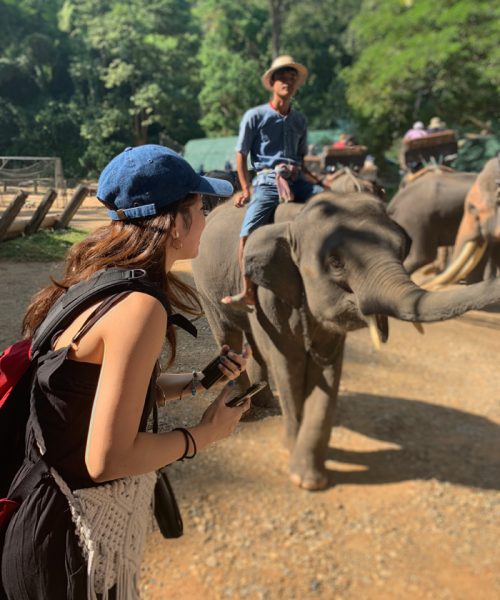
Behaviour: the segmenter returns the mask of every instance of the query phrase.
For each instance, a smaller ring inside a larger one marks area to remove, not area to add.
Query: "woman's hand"
[[[245,344],[241,355],[231,350],[228,345],[223,345],[221,349],[221,363],[217,366],[230,382],[238,378],[242,371],[246,371],[246,364],[252,353],[249,345]]]
[[[242,416],[250,407],[252,401],[248,397],[242,406],[234,407],[227,407],[225,403],[229,400],[234,393],[235,389],[233,385],[229,383],[224,388],[211,405],[205,410],[199,425],[206,425],[210,427],[212,440],[214,441],[225,438],[231,434],[240,420]]]

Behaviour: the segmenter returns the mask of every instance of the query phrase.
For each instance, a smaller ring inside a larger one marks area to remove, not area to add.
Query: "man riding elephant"
[[[304,202],[315,193],[322,192],[323,188],[308,181],[302,175],[303,159],[307,151],[307,121],[303,114],[293,109],[291,105],[294,94],[307,81],[308,69],[303,65],[294,61],[291,56],[284,55],[276,58],[262,77],[262,85],[272,93],[271,102],[252,108],[246,112],[241,122],[237,148],[237,170],[242,190],[241,194],[236,198],[235,205],[241,207],[250,202],[241,228],[238,255],[241,269],[244,247],[250,233],[260,226],[271,221],[275,209],[279,202],[293,200]],[[242,270],[243,288],[238,294],[223,298],[222,302],[226,304],[236,303],[255,304],[255,292],[253,284]],[[253,191],[251,195],[247,159],[248,153],[257,175],[253,181]]]

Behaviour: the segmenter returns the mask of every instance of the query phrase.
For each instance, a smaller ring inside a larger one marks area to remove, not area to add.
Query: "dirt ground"
[[[410,325],[391,320],[391,336],[380,353],[371,348],[367,330],[349,335],[336,423],[332,431],[328,464],[332,483],[326,491],[311,494],[295,488],[287,478],[287,455],[281,444],[282,424],[278,411],[258,409],[230,438],[211,447],[191,461],[175,464],[169,469],[184,518],[185,535],[179,540],[164,540],[158,532],[150,535],[140,585],[143,600],[205,600],[236,599],[261,600],[323,599],[328,600],[391,599],[497,600],[500,596],[500,414],[499,393],[500,314],[475,313],[450,322],[426,326],[422,337]],[[22,311],[34,291],[57,269],[57,265],[0,263],[0,348],[18,337]],[[180,333],[178,371],[203,367],[217,352],[204,318],[198,320],[199,336],[197,342]],[[162,427],[196,424],[209,400],[209,394],[174,402],[162,411]]]

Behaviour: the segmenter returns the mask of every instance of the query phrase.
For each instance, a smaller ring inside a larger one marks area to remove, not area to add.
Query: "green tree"
[[[345,47],[345,31],[352,16],[359,8],[361,0],[305,0],[299,3],[293,3],[286,0],[252,0],[242,5],[229,0],[199,0],[196,13],[202,24],[204,35],[200,50],[201,71],[203,84],[200,100],[202,112],[201,124],[208,135],[229,135],[235,133],[243,113],[252,106],[266,101],[268,94],[261,85],[260,77],[269,66],[272,56],[279,50],[283,54],[289,54],[309,67],[310,79],[297,96],[296,105],[305,112],[312,127],[321,128],[333,126],[348,115],[343,81],[338,78],[340,70],[350,63],[350,56]]]
[[[57,14],[62,2],[58,0],[21,0],[15,1],[0,1],[0,125],[2,132],[0,139],[0,150],[2,154],[39,155],[63,156],[70,175],[76,161],[75,153],[80,149],[78,125],[67,105],[73,90],[68,72],[66,36],[57,29]]]
[[[284,24],[281,43],[282,53],[289,53],[308,67],[310,75],[307,83],[299,93],[297,99],[301,109],[306,114],[311,128],[320,129],[336,126],[340,120],[348,120],[350,116],[345,97],[345,85],[340,76],[341,70],[351,63],[351,56],[346,47],[346,30],[351,19],[359,10],[361,0],[308,0],[291,6]]]
[[[114,0],[66,0],[60,15],[60,25],[72,38],[71,74],[76,88],[75,100],[82,115],[81,134],[88,144],[82,162],[86,169],[99,170],[111,156],[126,146],[158,141],[161,132],[182,143],[201,133],[199,127],[197,54],[199,42],[199,33],[191,17],[190,3],[185,0],[155,0],[145,3],[141,0],[120,1]]]
[[[203,28],[203,38],[200,49],[199,58],[201,65],[200,73],[203,86],[200,95],[201,115],[200,123],[207,135],[233,135],[237,132],[240,119],[245,110],[265,100],[267,95],[260,82],[260,75],[267,66],[270,28],[267,5],[265,0],[250,0],[244,4],[237,3],[230,0],[199,0],[196,10],[196,14]]]
[[[488,0],[382,0],[365,0],[360,12],[350,25],[351,47],[356,57],[354,65],[344,70],[344,78],[347,84],[347,98],[358,119],[367,138],[381,147],[390,145],[392,136],[402,133],[415,118],[426,121],[433,115],[438,115],[452,125],[464,124],[472,117],[486,119],[499,115],[500,71],[500,5]]]

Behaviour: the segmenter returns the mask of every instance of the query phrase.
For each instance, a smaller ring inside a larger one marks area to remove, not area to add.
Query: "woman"
[[[2,560],[2,581],[7,599],[77,599],[95,595],[87,575],[87,565],[80,549],[68,503],[63,491],[65,484],[72,490],[92,487],[102,483],[150,473],[229,435],[249,406],[249,401],[239,408],[225,407],[230,390],[224,389],[206,411],[198,425],[185,430],[154,434],[141,430],[148,411],[146,399],[151,377],[164,342],[167,318],[163,304],[150,295],[132,292],[118,298],[84,335],[76,336],[96,307],[87,309],[53,341],[52,350],[39,361],[33,384],[37,425],[31,416],[27,430],[27,458],[16,480],[39,458],[37,424],[56,472],[64,481],[58,483],[55,476],[44,478],[16,512],[7,530]],[[126,150],[112,160],[101,174],[97,195],[108,209],[112,222],[94,232],[69,252],[63,281],[48,286],[35,296],[24,318],[24,333],[30,336],[44,319],[50,308],[65,289],[106,267],[143,268],[148,278],[164,291],[173,307],[195,314],[200,310],[194,291],[170,273],[174,261],[196,257],[205,219],[201,195],[230,196],[233,190],[228,182],[201,177],[176,153],[164,147],[149,145]],[[178,398],[193,388],[194,393],[202,374],[163,374],[157,379],[158,395],[164,400]],[[228,380],[235,380],[245,367],[247,355],[229,351],[219,367]],[[175,337],[169,329],[170,364],[175,358]]]

